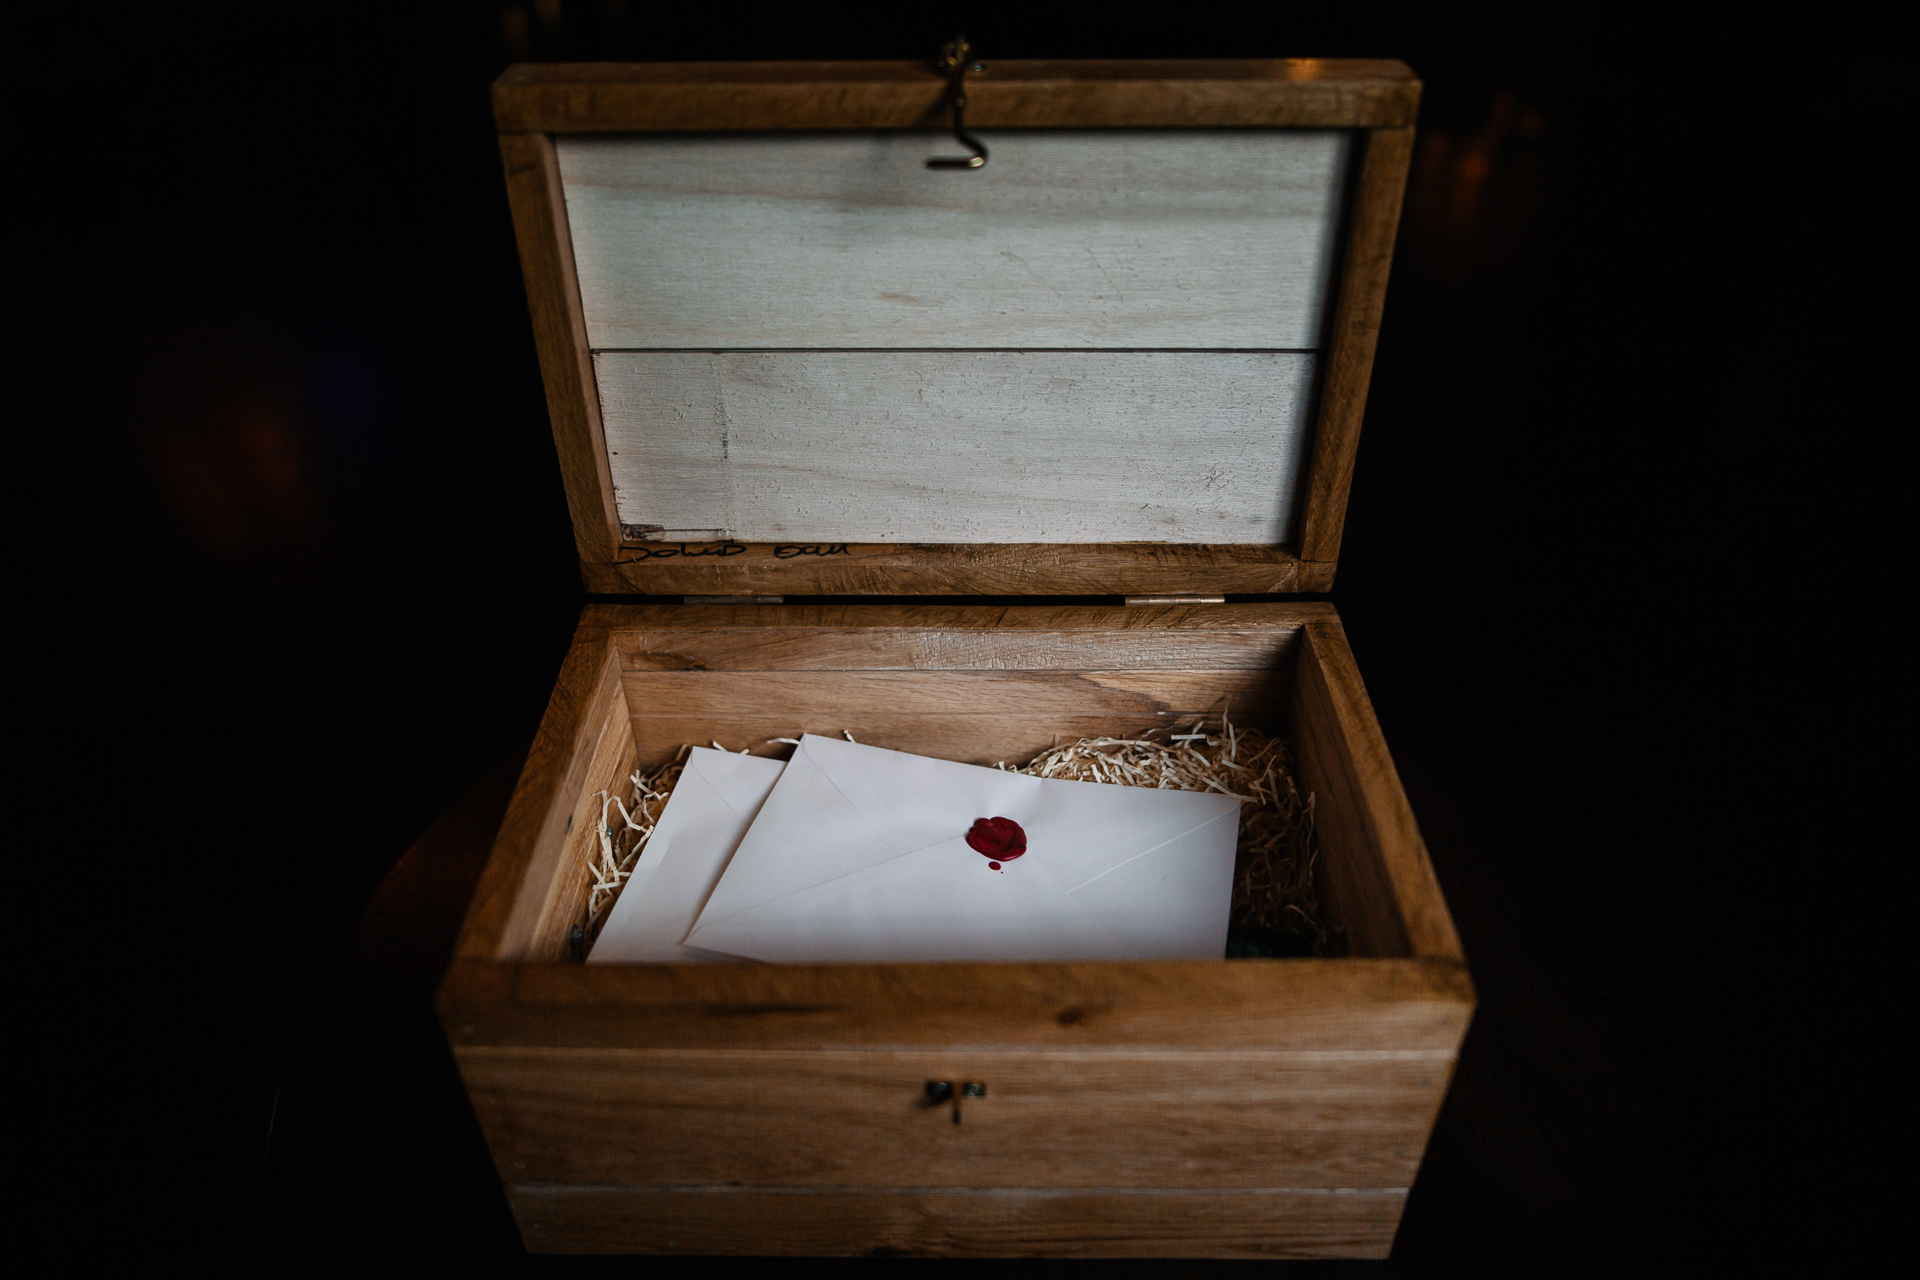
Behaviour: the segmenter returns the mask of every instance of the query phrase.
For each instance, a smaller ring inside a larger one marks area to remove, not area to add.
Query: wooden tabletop
[[[298,1011],[302,1031],[289,1047],[262,1169],[269,1211],[260,1225],[269,1255],[424,1252],[437,1259],[497,1260],[522,1253],[519,1235],[433,1008],[433,996],[522,766],[521,756],[502,761],[479,779],[414,843],[383,880],[310,1007]]]

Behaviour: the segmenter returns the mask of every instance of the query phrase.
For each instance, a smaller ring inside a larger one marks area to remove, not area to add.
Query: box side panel
[[[508,1194],[525,1243],[534,1252],[848,1256],[1061,1257],[1385,1258],[1406,1200],[1404,1191],[1340,1192],[1286,1189],[1219,1191],[1060,1189],[939,1190],[915,1188],[726,1188],[565,1187],[509,1183]]]
[[[587,904],[592,882],[591,865],[599,858],[603,815],[609,817],[617,830],[621,820],[616,813],[607,813],[606,796],[626,799],[627,783],[636,766],[636,743],[624,699],[612,706],[601,727],[598,742],[570,814],[567,832],[547,899],[521,956],[527,959],[574,957],[570,936],[575,925],[585,929]]]
[[[592,567],[611,561],[621,538],[579,291],[577,275],[553,140],[544,134],[502,133],[499,140],[538,354],[578,552],[587,578],[593,578]]]
[[[764,753],[785,750],[773,740],[809,732],[838,737],[844,730],[860,743],[976,764],[1023,763],[1053,745],[1085,737],[1124,736],[1210,719],[1215,725],[1229,709],[1240,728],[1276,725],[1285,709],[1289,682],[1285,671],[1239,672],[1052,671],[1030,672],[634,672],[625,678],[641,758],[649,764],[670,758],[683,742],[716,740],[733,750],[745,747]]]
[[[582,626],[570,650],[475,894],[455,954],[459,957],[494,959],[559,956],[571,920],[566,917],[583,889],[588,807],[597,822],[598,806],[591,794],[630,770],[633,748],[619,661],[604,628]]]
[[[1057,742],[1104,734],[1127,734],[1229,712],[1240,726],[1278,726],[1288,705],[1292,661],[1305,619],[1332,615],[1323,605],[1235,608],[1210,619],[1194,607],[977,609],[880,607],[627,610],[608,605],[597,617],[613,624],[642,761],[666,757],[684,741],[718,740],[729,748],[781,755],[787,749],[771,740],[811,732],[838,736],[844,729],[861,742],[988,765],[1026,759]]]
[[[1306,479],[1301,532],[1295,543],[1304,562],[1324,566],[1329,577],[1337,559],[1398,227],[1406,179],[1413,150],[1413,128],[1372,129],[1363,138],[1321,388],[1317,428]]]
[[[1298,665],[1290,736],[1294,745],[1300,786],[1312,797],[1319,858],[1314,873],[1328,923],[1346,930],[1348,944],[1354,954],[1372,957],[1400,957],[1412,954],[1406,928],[1386,877],[1382,856],[1368,824],[1363,780],[1354,772],[1342,725],[1332,706],[1324,675],[1311,659]]]
[[[893,671],[1202,670],[1290,673],[1304,621],[1329,614],[1327,605],[1283,607],[1283,616],[1257,628],[1237,609],[1224,628],[1181,626],[1223,606],[1173,606],[1071,611],[1045,610],[993,611],[990,619],[1007,625],[987,626],[955,609],[913,609],[909,615],[918,625],[881,627],[852,625],[846,610],[795,608],[818,619],[809,626],[796,619],[770,626],[735,625],[732,615],[760,613],[761,608],[689,607],[675,611],[695,620],[677,628],[613,628],[612,640],[628,673],[644,671]],[[1090,612],[1112,620],[1110,630],[1071,630],[1075,615]],[[1038,614],[1037,625],[1020,625],[1026,613]]]
[[[1401,1190],[1410,1185],[1453,1065],[1450,1051],[1196,1054],[1095,1052],[1037,1054],[961,1048],[866,1052],[465,1049],[460,1065],[503,1177],[517,1181],[575,1184],[987,1187],[1318,1187]],[[983,1095],[952,1104],[928,1105],[928,1081],[978,1082]]]
[[[1409,805],[1338,619],[1310,623],[1296,667],[1291,728],[1301,775],[1315,795],[1324,889],[1330,912],[1347,927],[1355,954],[1371,956],[1414,956],[1460,961],[1461,947]]]

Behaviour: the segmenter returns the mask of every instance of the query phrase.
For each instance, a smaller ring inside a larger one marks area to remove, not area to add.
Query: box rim
[[[927,1012],[929,992],[1005,993],[1001,982],[955,983],[963,971],[979,970],[1048,995],[1031,999],[1018,1020],[1033,1044],[1096,1046],[1100,1019],[1059,1017],[1064,1009],[1099,1006],[1098,992],[1121,980],[1142,1004],[1138,1014],[1180,1031],[1168,1044],[1184,1048],[1284,1047],[1286,1034],[1313,1031],[1313,1044],[1347,1043],[1365,1031],[1350,1018],[1317,1029],[1274,1016],[1290,1000],[1332,983],[1351,1015],[1370,1008],[1387,1024],[1439,1048],[1457,1045],[1476,1000],[1447,906],[1332,605],[1321,601],[1167,607],[888,605],[697,606],[596,603],[585,608],[545,717],[471,904],[438,998],[443,1023],[454,1044],[565,1043],[570,1036],[613,1037],[620,1043],[725,1044],[757,1026],[780,1043],[819,1043],[819,1018],[879,1018],[897,1028],[920,1018],[943,1044],[955,1041],[937,1026],[966,999],[955,995]],[[1331,959],[964,965],[595,966],[500,957],[532,874],[535,844],[569,813],[587,720],[623,668],[614,636],[621,631],[707,631],[764,628],[817,631],[968,629],[1126,631],[1298,630],[1301,656],[1327,667],[1338,729],[1365,763],[1369,831],[1405,929],[1407,956]],[[876,1043],[864,1030],[842,1043]]]
[[[509,66],[491,87],[496,123],[502,132],[700,131],[710,129],[939,128],[946,78],[929,60],[646,63],[522,63]],[[1398,128],[1413,125],[1422,85],[1406,63],[1391,59],[1218,59],[1052,60],[984,59],[985,70],[968,79],[968,119],[976,127],[1232,127]]]

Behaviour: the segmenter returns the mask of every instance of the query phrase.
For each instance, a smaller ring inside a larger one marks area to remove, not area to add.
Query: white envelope
[[[782,761],[698,748],[691,750],[679,780],[587,959],[588,964],[731,959],[681,945],[757,813],[786,766]]]
[[[1240,800],[1222,795],[1037,778],[805,735],[685,939],[692,946],[771,962],[1222,958],[1225,950]],[[964,840],[975,819],[1009,817],[1026,830],[1027,852],[996,870]]]

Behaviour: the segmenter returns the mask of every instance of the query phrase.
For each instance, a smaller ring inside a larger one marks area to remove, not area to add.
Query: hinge
[[[1130,606],[1139,605],[1180,605],[1225,604],[1225,595],[1176,594],[1178,595],[1130,595],[1125,597],[1125,604]]]
[[[669,528],[654,524],[636,524],[623,522],[620,526],[622,545],[632,545],[648,542],[692,542],[725,540],[731,536],[728,530],[708,528]]]

